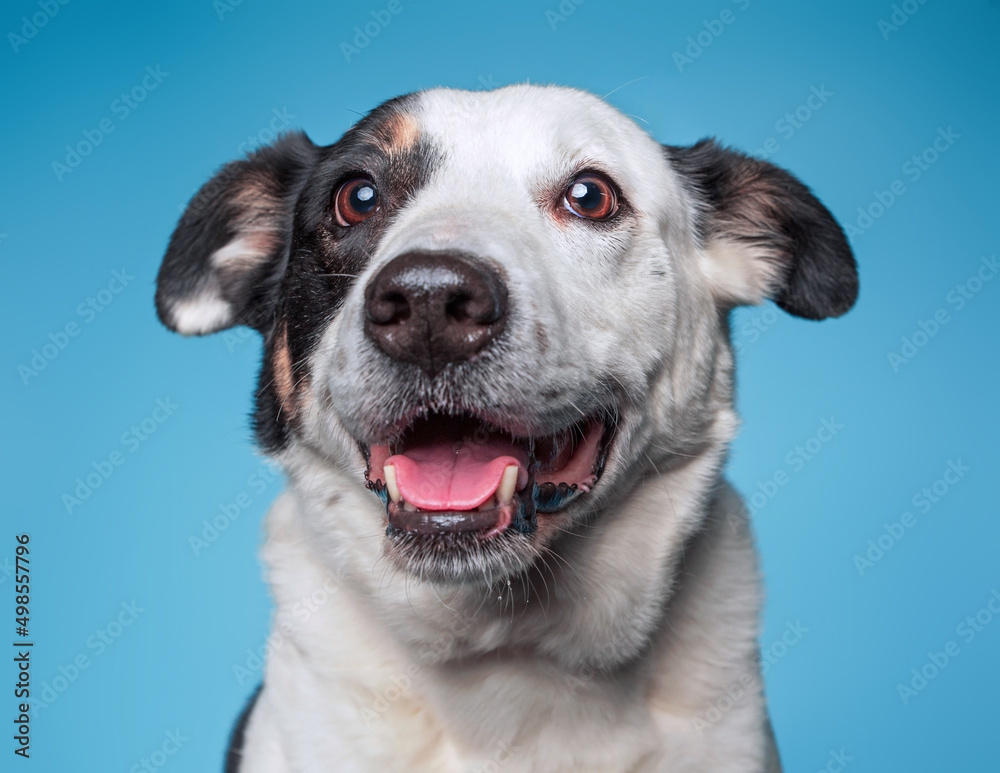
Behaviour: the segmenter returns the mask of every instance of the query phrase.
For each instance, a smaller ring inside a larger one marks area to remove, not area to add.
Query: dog
[[[434,88],[381,104],[329,147],[292,132],[221,169],[193,198],[171,237],[157,280],[157,315],[169,329],[197,336],[240,325],[256,328],[265,341],[253,422],[259,446],[285,470],[289,484],[267,515],[263,552],[275,607],[263,684],[234,731],[226,770],[250,773],[413,771],[539,773],[780,771],[761,680],[758,639],[761,594],[756,551],[742,500],[722,476],[728,446],[737,430],[730,310],[770,299],[791,315],[814,320],[842,315],[854,304],[859,287],[855,260],[841,227],[807,187],[788,172],[707,139],[690,146],[662,145],[602,99],[568,87],[517,85],[483,93]]]

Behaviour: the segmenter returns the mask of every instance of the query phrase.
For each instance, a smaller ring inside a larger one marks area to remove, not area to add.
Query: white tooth
[[[505,469],[499,486],[496,492],[496,496],[498,501],[501,506],[510,503],[514,495],[518,477],[519,469],[517,465],[508,465]]]
[[[415,512],[419,509],[416,506],[404,500],[402,504],[404,511],[411,512]]]
[[[394,465],[386,465],[384,468],[384,473],[387,490],[392,501],[398,504],[402,498],[397,484],[396,473]]]

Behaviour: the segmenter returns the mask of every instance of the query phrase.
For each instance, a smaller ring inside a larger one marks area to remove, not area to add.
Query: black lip
[[[441,534],[450,532],[487,531],[498,523],[502,515],[502,507],[485,510],[447,512],[425,511],[409,511],[402,509],[394,502],[390,502],[387,508],[387,515],[391,528],[415,534]]]
[[[537,527],[536,507],[532,496],[526,494],[534,488],[533,481],[529,481],[529,486],[521,492],[517,492],[511,504],[486,510],[460,511],[410,511],[401,509],[386,497],[387,533],[404,532],[415,535],[432,536],[460,532],[475,532],[484,537],[506,516],[510,515],[510,522],[506,528],[524,534],[531,534]]]

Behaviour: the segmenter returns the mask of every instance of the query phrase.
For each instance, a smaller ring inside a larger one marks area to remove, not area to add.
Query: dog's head
[[[304,449],[371,490],[372,509],[342,516],[370,520],[372,534],[385,529],[385,550],[397,565],[428,579],[444,582],[494,580],[528,567],[559,534],[599,515],[602,506],[627,494],[646,470],[726,445],[733,429],[728,311],[771,298],[787,312],[814,320],[842,314],[853,304],[858,289],[855,263],[843,232],[823,205],[790,173],[706,140],[690,147],[661,146],[615,109],[590,95],[561,87],[515,86],[492,92],[428,91],[390,101],[370,113],[333,146],[317,147],[304,134],[292,134],[222,169],[193,199],[173,235],[158,278],[157,308],[164,325],[184,334],[205,334],[242,324],[258,329],[266,339],[256,407],[256,431],[263,449],[280,457]]]

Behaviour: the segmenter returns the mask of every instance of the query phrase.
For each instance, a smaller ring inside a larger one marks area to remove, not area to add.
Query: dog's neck
[[[535,768],[536,761],[571,747],[582,771],[655,770],[663,759],[715,760],[713,770],[753,770],[764,750],[758,733],[743,733],[729,763],[720,765],[712,750],[731,724],[758,728],[765,719],[756,660],[759,604],[755,554],[739,499],[719,478],[723,446],[644,480],[615,508],[606,507],[589,527],[564,537],[534,584],[521,579],[484,588],[440,588],[397,573],[382,560],[378,501],[355,481],[313,461],[284,459],[293,483],[270,512],[265,555],[276,606],[265,680],[267,705],[257,722],[275,724],[260,737],[281,745],[290,756],[311,748],[299,764],[306,769],[317,759],[344,754],[349,745],[343,738],[365,736],[368,749],[385,747],[401,770],[465,770],[455,762],[471,749],[483,759],[509,757],[511,738],[529,745],[510,770],[558,769],[555,759]],[[740,684],[745,696],[691,745],[690,733],[702,714],[732,684]],[[284,718],[306,716],[307,723],[284,722]]]

